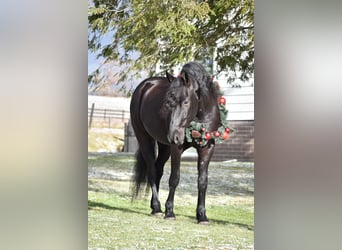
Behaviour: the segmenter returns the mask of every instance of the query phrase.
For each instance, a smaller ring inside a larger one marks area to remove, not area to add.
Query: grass
[[[207,206],[207,215],[210,221],[210,226],[198,225],[195,218],[197,195],[196,181],[191,180],[197,177],[196,162],[187,162],[182,165],[180,185],[176,192],[175,205],[176,220],[168,220],[150,215],[149,196],[131,202],[131,197],[129,189],[131,173],[134,162],[133,157],[121,154],[113,155],[94,155],[89,157],[88,206],[88,239],[89,249],[253,249],[254,227],[253,167],[242,167],[238,164],[230,165],[211,162],[209,173],[213,173],[208,178],[213,181],[208,185]],[[168,194],[167,185],[169,174],[169,162],[165,168],[165,173],[161,184],[160,199],[163,204]],[[233,176],[239,177],[237,181],[225,180]],[[244,184],[239,186],[240,182]]]
[[[121,134],[121,130],[107,129],[101,129],[93,128],[88,131],[88,152],[120,152],[122,149],[124,145],[123,138],[124,140],[123,129]]]

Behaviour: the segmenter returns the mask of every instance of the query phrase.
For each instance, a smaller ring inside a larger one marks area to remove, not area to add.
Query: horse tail
[[[134,186],[133,187],[133,198],[137,198],[140,190],[142,186],[147,185],[146,184],[148,180],[148,171],[146,162],[144,159],[141,151],[139,147],[138,149],[135,156],[136,161],[135,162],[133,177]],[[147,191],[148,189],[148,187],[146,186]]]

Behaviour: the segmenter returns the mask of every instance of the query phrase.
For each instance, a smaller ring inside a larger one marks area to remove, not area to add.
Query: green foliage
[[[126,67],[120,74],[120,79],[125,79],[130,73],[145,70],[154,75],[157,62],[168,68],[193,60],[201,60],[215,57],[218,67],[218,73],[225,70],[242,72],[241,79],[246,80],[253,74],[254,62],[254,35],[253,31],[254,5],[253,0],[220,0],[216,1],[180,0],[149,0],[145,1],[131,0],[94,0],[88,3],[88,28],[89,32],[88,43],[89,50],[96,53],[108,61],[117,61]],[[101,44],[101,38],[111,33],[111,42],[105,45]],[[137,54],[137,58],[132,59],[132,53]]]
[[[215,140],[215,143],[222,143],[224,139],[222,134],[226,131],[227,127],[231,133],[235,130],[233,128],[229,127],[227,118],[228,112],[228,110],[226,109],[224,104],[219,104],[220,115],[221,125],[217,130],[219,132],[219,136],[215,136],[215,131],[208,131],[208,126],[206,123],[202,123],[194,121],[191,121],[190,126],[186,128],[185,132],[185,136],[188,143],[194,142],[203,147],[207,145],[208,141],[208,140],[213,139]],[[193,130],[197,131],[201,136],[197,138],[193,138],[192,133]],[[211,134],[210,139],[208,139],[207,137],[207,133]]]

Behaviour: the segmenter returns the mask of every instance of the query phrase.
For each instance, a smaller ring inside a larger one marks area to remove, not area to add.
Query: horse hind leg
[[[156,178],[155,181],[157,192],[157,200],[152,194],[151,202],[152,214],[156,214],[158,215],[162,213],[158,196],[159,196],[159,192],[160,182],[163,175],[164,168],[165,162],[169,159],[170,155],[170,146],[166,145],[163,144],[158,142],[158,156],[155,162],[155,174]],[[157,207],[159,208],[154,210],[153,209]]]
[[[155,141],[152,137],[146,136],[148,137],[140,138],[139,142],[141,155],[142,155],[146,166],[146,177],[152,191],[152,194],[150,206],[152,210],[151,214],[158,215],[162,213],[161,206],[158,196],[160,180],[162,176],[163,172],[163,168],[166,161],[169,155],[167,155],[167,149],[166,151],[162,145],[159,149],[158,158],[156,159],[155,145]]]

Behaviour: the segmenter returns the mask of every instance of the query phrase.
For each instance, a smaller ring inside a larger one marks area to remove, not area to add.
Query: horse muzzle
[[[180,145],[184,143],[185,133],[184,129],[177,129],[173,131],[174,132],[169,133],[168,138],[169,142],[172,144]]]

